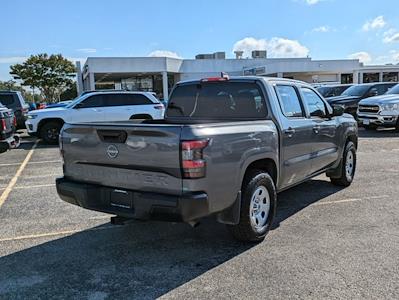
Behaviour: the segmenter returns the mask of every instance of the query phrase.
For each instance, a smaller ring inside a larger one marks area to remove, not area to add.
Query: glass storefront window
[[[366,83],[379,82],[379,73],[364,73],[363,76],[363,83]]]
[[[348,73],[346,74],[341,74],[341,83],[344,84],[348,84],[353,83],[353,73]]]
[[[149,75],[145,76],[138,76],[122,79],[121,80],[121,88],[132,91],[144,91],[155,92],[159,99],[163,99],[163,84],[162,75]],[[168,90],[169,94],[174,84],[174,75],[168,75]]]
[[[398,72],[384,72],[383,75],[383,82],[398,82],[399,80],[398,76]]]

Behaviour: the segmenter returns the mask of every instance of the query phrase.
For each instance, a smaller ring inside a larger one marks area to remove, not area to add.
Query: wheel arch
[[[143,114],[134,114],[129,118],[130,120],[135,119],[137,120],[138,119],[152,120],[153,118],[151,114],[145,113],[141,113]]]
[[[277,186],[279,173],[278,172],[277,164],[275,160],[271,158],[261,158],[263,159],[258,159],[251,162],[246,166],[245,171],[242,176],[241,179],[241,184],[242,184],[245,178],[252,170],[256,170],[257,169],[266,171],[272,178],[275,185]]]

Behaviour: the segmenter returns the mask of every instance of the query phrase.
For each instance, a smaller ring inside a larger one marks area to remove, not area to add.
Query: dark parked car
[[[12,110],[4,106],[0,102],[0,154],[10,149],[18,147],[20,142],[19,136],[15,134],[16,119],[14,115]]]
[[[339,96],[347,89],[352,86],[354,85],[352,84],[340,84],[336,85],[328,85],[320,86],[316,88],[319,93],[324,97],[326,98],[329,97],[334,97]]]
[[[340,105],[344,107],[344,111],[351,114],[356,117],[357,114],[358,104],[361,100],[370,97],[381,95],[385,93],[397,83],[391,82],[386,83],[381,82],[377,83],[360,84],[352,86],[343,92],[340,96],[334,97],[330,97],[326,98],[330,105]]]
[[[19,91],[0,91],[0,103],[1,103],[8,108],[12,109],[14,114],[16,118],[17,125],[17,129],[20,129],[25,128],[25,123],[27,114],[29,110],[29,104],[25,103],[24,99],[22,95]]]
[[[63,200],[85,208],[114,214],[123,218],[156,219],[187,222],[194,225],[202,218],[212,215],[220,222],[227,224],[235,238],[246,241],[261,241],[271,227],[276,211],[277,193],[294,186],[321,173],[327,173],[334,185],[349,186],[354,178],[356,165],[357,123],[351,115],[344,114],[341,106],[333,108],[309,85],[303,82],[275,78],[253,77],[241,77],[233,78],[221,77],[178,83],[172,92],[164,120],[148,120],[141,123],[129,121],[65,124],[60,135],[60,147],[64,162],[64,177],[57,179],[57,192]]]

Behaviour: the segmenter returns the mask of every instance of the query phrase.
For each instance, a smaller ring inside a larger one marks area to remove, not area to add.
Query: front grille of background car
[[[359,108],[359,112],[368,113],[378,113],[380,109],[379,106],[375,105],[360,105]]]

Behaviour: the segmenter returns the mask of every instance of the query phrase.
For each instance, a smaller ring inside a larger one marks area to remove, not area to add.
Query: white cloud
[[[0,64],[12,64],[21,63],[25,61],[28,57],[20,56],[16,56],[12,57],[0,57]]]
[[[398,42],[399,40],[399,32],[395,29],[392,28],[384,32],[384,35],[383,42],[386,43]]]
[[[399,50],[391,50],[388,55],[383,55],[379,56],[376,58],[376,62],[380,64],[394,64],[399,63]]]
[[[75,49],[79,52],[88,53],[96,53],[97,51],[97,49],[93,48],[81,48],[79,49]]]
[[[349,60],[350,59],[360,59],[358,60],[362,63],[367,63],[371,62],[372,58],[370,54],[364,51],[361,51],[348,55]]]
[[[247,37],[243,39],[236,42],[233,47],[233,51],[244,51],[244,57],[250,57],[253,50],[267,50],[268,54],[268,57],[276,58],[278,57],[282,58],[295,57],[304,57],[308,56],[309,52],[308,48],[302,45],[297,41],[283,38],[279,37],[274,37],[269,40],[263,39],[258,39],[251,37]]]
[[[320,2],[320,0],[305,0],[308,5],[312,5],[316,4]]]
[[[163,57],[178,58],[182,58],[175,52],[174,52],[166,50],[156,50],[152,52],[147,56],[152,57]]]
[[[364,31],[368,31],[385,27],[387,23],[386,22],[384,19],[385,18],[381,15],[382,16],[378,16],[372,20],[367,21],[363,26],[362,29]]]
[[[312,29],[312,32],[320,32],[325,33],[333,30],[332,29],[332,28],[328,26],[323,26],[325,25],[321,26],[320,26]]]

